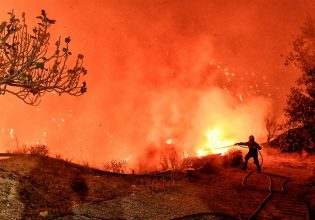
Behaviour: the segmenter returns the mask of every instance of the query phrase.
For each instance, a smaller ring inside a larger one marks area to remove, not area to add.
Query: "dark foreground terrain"
[[[217,169],[209,173],[189,172],[170,172],[140,176],[136,175],[121,175],[95,170],[52,158],[35,156],[21,156],[8,158],[0,160],[0,219],[248,219],[262,205],[254,217],[256,219],[315,219],[315,191],[312,186],[315,181],[313,170],[315,164],[314,157],[309,157],[297,155],[281,155],[273,153],[265,154],[265,160],[262,174],[255,173],[247,179],[246,187],[242,186],[242,181],[245,173],[237,168],[225,168]],[[273,193],[264,204],[264,199],[269,195],[268,188],[271,180]],[[281,192],[281,183],[284,183],[285,192]],[[274,176],[270,174],[277,174],[282,176]]]

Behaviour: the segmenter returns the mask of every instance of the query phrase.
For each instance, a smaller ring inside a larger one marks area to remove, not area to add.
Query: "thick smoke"
[[[88,94],[78,98],[74,97],[50,95],[44,97],[39,107],[31,107],[8,95],[0,97],[2,112],[0,119],[0,127],[2,131],[0,142],[1,151],[16,145],[11,135],[12,129],[20,144],[27,143],[46,142],[53,153],[60,153],[71,159],[78,160],[89,160],[91,164],[98,165],[113,158],[128,159],[133,162],[151,146],[158,148],[171,139],[177,147],[195,155],[197,148],[204,144],[207,131],[216,128],[222,129],[229,140],[237,141],[246,140],[250,134],[254,134],[261,143],[265,139],[264,119],[269,112],[275,110],[280,115],[285,99],[285,95],[297,76],[297,71],[283,66],[284,60],[280,55],[285,54],[290,50],[290,43],[298,31],[298,27],[303,23],[309,9],[315,6],[311,1],[257,1],[250,3],[246,1],[81,1],[60,1],[44,1],[31,7],[28,1],[7,1],[2,3],[0,18],[4,19],[7,12],[14,8],[16,13],[21,14],[24,10],[30,22],[34,22],[34,18],[44,7],[50,17],[57,20],[52,37],[56,39],[60,34],[64,37],[71,36],[73,53],[82,52],[86,58],[85,63],[88,70]]]

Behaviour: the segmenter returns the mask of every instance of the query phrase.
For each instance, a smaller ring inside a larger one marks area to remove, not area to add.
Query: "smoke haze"
[[[28,23],[36,22],[33,18],[40,14],[40,9],[45,9],[49,17],[58,21],[52,29],[52,41],[60,35],[64,37],[71,36],[71,46],[74,53],[83,53],[88,74],[86,79],[88,83],[88,92],[81,97],[59,96],[52,94],[43,97],[41,105],[37,107],[29,106],[9,95],[0,97],[2,113],[0,117],[0,150],[3,151],[16,145],[10,134],[12,128],[20,144],[41,142],[47,144],[53,153],[60,153],[75,160],[87,160],[97,165],[113,158],[134,160],[146,150],[148,146],[160,146],[170,139],[177,146],[191,154],[195,154],[198,147],[204,144],[206,131],[216,128],[222,129],[229,140],[245,141],[251,133],[261,142],[265,141],[264,119],[271,112],[281,115],[285,101],[285,97],[298,75],[297,70],[284,66],[284,59],[281,55],[287,55],[291,48],[290,43],[299,32],[299,28],[315,6],[314,1],[229,1],[108,1],[63,1],[1,1],[0,20],[7,19],[6,13],[14,9],[18,16],[25,10]]]

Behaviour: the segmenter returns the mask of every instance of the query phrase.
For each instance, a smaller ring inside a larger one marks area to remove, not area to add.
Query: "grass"
[[[28,156],[13,157],[7,160],[8,169],[18,174],[18,185],[17,190],[19,199],[24,205],[24,212],[21,218],[30,219],[42,218],[39,213],[46,213],[48,218],[56,218],[64,216],[71,215],[73,209],[84,204],[115,199],[139,192],[148,192],[161,193],[176,189],[180,186],[184,185],[189,182],[193,182],[197,181],[205,175],[217,173],[217,166],[225,161],[221,158],[218,162],[216,157],[203,158],[204,161],[193,161],[197,167],[207,164],[209,166],[200,171],[182,169],[151,172],[146,174],[128,175],[120,171],[125,170],[125,163],[114,160],[109,165],[109,172],[102,171],[90,168],[88,162],[84,161],[80,164],[75,164],[58,154],[53,158],[49,157],[47,152],[43,146],[32,146],[30,147],[25,147],[14,152],[27,154]],[[177,167],[183,167],[180,163]],[[205,174],[199,174],[202,170]]]
[[[209,172],[201,173],[201,171],[191,169],[185,170],[169,170],[156,172],[152,172],[147,174],[126,174],[112,173],[98,170],[88,167],[85,163],[79,164],[75,164],[59,155],[57,155],[53,158],[46,156],[34,155],[13,157],[0,161],[0,172],[1,176],[5,172],[12,174],[12,177],[6,176],[7,179],[13,179],[17,181],[17,198],[23,205],[21,219],[43,219],[39,214],[46,215],[46,219],[53,219],[64,216],[71,216],[76,207],[80,209],[92,204],[99,204],[104,201],[109,204],[130,198],[130,200],[134,199],[133,194],[137,197],[137,193],[145,197],[150,201],[151,196],[161,198],[166,195],[176,194],[180,200],[186,189],[191,189],[194,193],[196,189],[209,190],[209,194],[202,193],[208,201],[212,201],[218,197],[208,198],[211,194],[212,190],[220,189],[229,190],[238,198],[239,194],[243,193],[243,189],[239,187],[243,173],[237,168],[228,169],[228,167],[223,167],[224,172],[214,172],[211,168]],[[266,167],[270,163],[270,169],[275,165],[274,161],[281,165],[282,157],[274,155],[266,157]],[[215,157],[210,159],[215,165],[220,164],[224,159],[218,164]],[[284,169],[293,170],[306,170],[299,167],[295,169],[289,167]],[[282,154],[284,155],[283,161],[287,161],[286,154]],[[10,189],[2,187],[0,191]],[[314,203],[310,203],[310,207],[314,207]],[[223,197],[221,203],[225,202]],[[0,202],[0,210],[6,206],[1,207]],[[207,161],[202,161],[202,164]],[[202,185],[200,189],[198,187]]]
[[[71,214],[73,207],[80,204],[98,201],[110,200],[118,197],[125,196],[131,193],[132,189],[131,187],[132,183],[128,179],[113,175],[103,173],[102,175],[86,166],[75,164],[59,159],[36,155],[22,156],[7,159],[6,163],[9,166],[4,168],[5,170],[10,169],[10,172],[17,173],[17,183],[18,200],[24,204],[24,212],[22,216],[23,219],[33,219],[40,218],[39,213],[48,212],[48,218],[55,218]]]
[[[85,163],[79,164],[75,164],[57,155],[55,159],[47,156],[27,154],[29,155],[8,158],[6,162],[2,161],[2,165],[5,164],[4,170],[9,170],[16,174],[18,199],[24,206],[24,210],[21,216],[22,219],[41,219],[40,213],[47,215],[46,218],[55,218],[70,215],[75,207],[83,204],[111,200],[120,197],[128,196],[132,193],[151,191],[157,193],[172,189],[186,181],[185,173],[174,171],[159,172],[143,175],[129,175],[102,171],[91,168]]]

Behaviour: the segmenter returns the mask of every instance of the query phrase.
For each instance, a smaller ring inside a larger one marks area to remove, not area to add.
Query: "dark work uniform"
[[[249,151],[245,157],[245,161],[243,167],[243,168],[245,171],[247,167],[247,163],[250,158],[253,157],[255,165],[257,166],[257,170],[260,174],[261,168],[258,159],[258,154],[257,150],[259,149],[260,150],[261,148],[259,144],[254,141],[249,141],[251,142],[242,142],[235,144],[237,145],[241,145],[248,146],[249,150]]]

